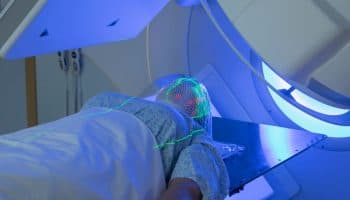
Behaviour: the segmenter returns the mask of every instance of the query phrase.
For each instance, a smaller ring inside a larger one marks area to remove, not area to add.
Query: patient
[[[80,113],[62,119],[48,124],[0,137],[0,199],[59,199],[152,199],[156,197],[160,199],[224,199],[228,192],[229,183],[226,168],[220,155],[214,146],[211,137],[211,118],[209,102],[209,97],[204,86],[192,79],[181,78],[163,89],[158,93],[156,103],[114,93],[106,93],[94,97],[87,102]]]
[[[179,78],[156,94],[156,103],[140,99],[136,99],[112,93],[106,94],[102,94],[91,99],[86,104],[84,109],[96,106],[101,106],[120,110],[131,113],[146,124],[153,134],[158,142],[157,146],[161,152],[166,180],[168,187],[166,191],[161,195],[161,199],[222,199],[228,194],[228,176],[223,162],[212,141],[211,126],[210,99],[205,87],[194,79],[184,78]],[[171,127],[178,127],[174,129]]]

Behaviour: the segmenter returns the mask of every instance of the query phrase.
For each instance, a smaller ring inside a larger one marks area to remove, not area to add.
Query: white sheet
[[[94,108],[54,122],[34,128],[24,130],[0,137],[0,199],[96,199],[155,199],[165,188],[163,168],[159,151],[154,148],[155,139],[145,125],[135,117],[127,113],[99,108]]]

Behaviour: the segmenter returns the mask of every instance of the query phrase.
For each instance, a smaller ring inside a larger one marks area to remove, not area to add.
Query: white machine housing
[[[15,59],[68,49],[76,48],[103,43],[129,39],[137,36],[156,15],[170,0],[105,0],[101,1],[67,0],[16,0],[7,2],[5,6],[9,5],[7,9],[3,9],[0,16],[0,56],[9,59]]]

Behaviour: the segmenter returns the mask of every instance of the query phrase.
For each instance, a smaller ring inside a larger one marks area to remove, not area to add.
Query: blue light
[[[299,109],[281,97],[274,91],[268,87],[268,90],[272,98],[280,110],[291,120],[299,126],[311,132],[320,133],[327,135],[330,137],[338,137],[336,138],[349,137],[350,135],[350,126],[343,126],[334,124],[318,119]],[[343,114],[349,111],[349,110],[337,108],[327,105],[316,100],[299,91],[300,90],[296,90],[292,92],[292,94],[296,101],[302,105],[317,112],[329,115],[338,115]],[[262,63],[263,71],[266,80],[278,89],[289,89],[291,86],[275,73],[264,63]]]
[[[324,134],[330,137],[342,138],[343,137],[349,137],[350,135],[350,127],[348,126],[343,126],[329,123],[322,120],[316,118],[302,111],[291,104],[285,100],[268,87],[269,92],[271,95],[274,101],[281,111],[291,120],[299,126],[311,132],[320,133]]]
[[[328,105],[321,102],[305,94],[299,90],[295,89],[291,94],[294,99],[300,104],[307,108],[319,113],[327,115],[341,115],[346,113],[350,111],[347,109],[343,109]],[[262,68],[264,76],[267,82],[268,82],[275,88],[279,90],[284,89],[288,90],[291,86],[290,84],[289,84],[273,71],[266,63],[262,62]]]
[[[272,70],[270,67],[268,67],[266,63],[262,62],[262,68],[264,76],[267,82],[271,84],[274,88],[279,90],[282,89],[288,89],[292,86],[289,84]]]
[[[275,156],[266,156],[268,164],[272,164],[276,163],[276,160],[270,160],[273,158],[278,158],[282,160],[284,160],[288,158],[292,153],[293,155],[292,149],[293,149],[290,142],[290,137],[289,139],[290,134],[285,133],[290,131],[288,129],[277,127],[266,125],[260,125],[259,128],[261,133],[260,139],[264,148],[263,147],[263,151],[265,155],[269,155],[273,154]]]
[[[350,111],[347,109],[343,109],[334,107],[323,103],[315,99],[310,97],[302,92],[298,90],[294,90],[291,94],[292,96],[297,102],[305,107],[317,112],[327,115],[341,115],[346,113]]]

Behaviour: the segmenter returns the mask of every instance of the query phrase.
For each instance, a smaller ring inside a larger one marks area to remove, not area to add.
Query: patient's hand
[[[196,182],[190,179],[186,178],[176,178],[172,180],[171,179],[168,189],[160,196],[159,200],[198,200],[202,199],[202,195],[199,187]]]

